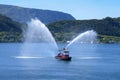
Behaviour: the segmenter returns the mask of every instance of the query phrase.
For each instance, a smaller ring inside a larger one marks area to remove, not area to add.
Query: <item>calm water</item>
[[[61,61],[57,60],[53,57],[53,53],[52,53],[48,51],[48,54],[44,54],[44,49],[43,51],[44,46],[40,46],[42,45],[40,44],[33,45],[34,50],[32,52],[33,55],[37,53],[38,55],[38,57],[34,58],[15,58],[20,55],[22,44],[14,44],[10,43],[12,44],[0,44],[0,80],[120,80],[120,44],[86,44],[76,45],[69,47],[70,52],[71,50],[72,61],[68,62],[69,61]],[[65,45],[63,44],[59,44],[59,47],[61,48]]]

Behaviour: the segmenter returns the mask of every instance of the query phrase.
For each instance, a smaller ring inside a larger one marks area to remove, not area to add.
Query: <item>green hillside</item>
[[[118,18],[114,18],[106,17],[106,18],[99,20],[95,19],[91,20],[77,20],[61,21],[57,22],[47,25],[48,27],[52,32],[56,39],[57,40],[59,41],[60,40],[64,41],[69,40],[70,40],[74,37],[80,33],[81,33],[88,30],[94,30],[98,33],[100,37],[99,37],[101,42],[107,42],[108,44],[109,40],[103,41],[104,36],[100,36],[102,35],[111,36],[120,37],[120,20]],[[117,39],[117,42],[120,42],[120,40],[118,41]]]
[[[22,24],[19,23],[14,21],[11,19],[5,16],[1,15],[0,16],[0,42],[21,42],[22,40],[22,34],[21,36],[22,32]]]
[[[72,39],[81,33],[88,30],[93,30],[97,32],[98,34],[98,38],[101,43],[120,43],[120,18],[112,18],[108,17],[100,20],[95,19],[91,20],[67,20],[55,22],[47,25],[47,26],[52,33],[55,38],[57,42],[67,42],[65,41],[70,40]],[[25,28],[25,24],[17,23],[19,22],[14,21],[11,19],[3,15],[0,15],[0,42],[21,42],[23,41],[22,30],[23,29]],[[24,24],[24,28],[23,26]]]

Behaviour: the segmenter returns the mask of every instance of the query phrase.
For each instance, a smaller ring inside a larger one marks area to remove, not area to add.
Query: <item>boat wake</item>
[[[34,59],[45,58],[43,57],[37,57],[25,56],[14,56],[14,58],[26,59]]]
[[[101,59],[101,57],[77,57],[77,59]]]

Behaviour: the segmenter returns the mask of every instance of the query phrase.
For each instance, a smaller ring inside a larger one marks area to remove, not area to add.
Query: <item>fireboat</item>
[[[67,61],[71,61],[72,57],[69,56],[69,50],[67,48],[63,48],[63,50],[59,50],[58,55],[54,57],[57,58],[55,59]]]

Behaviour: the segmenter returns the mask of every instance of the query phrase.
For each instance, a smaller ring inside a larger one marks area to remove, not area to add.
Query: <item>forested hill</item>
[[[72,39],[80,33],[81,33],[88,30],[95,30],[98,34],[99,35],[98,38],[100,41],[105,43],[114,42],[120,43],[120,18],[114,18],[106,17],[106,18],[99,20],[95,19],[91,20],[67,20],[55,22],[50,24],[46,25],[52,33],[56,40],[57,41],[64,42],[68,40],[71,40]],[[1,15],[0,16],[0,42],[22,42],[23,39],[22,34],[22,29],[25,28],[24,24],[22,24],[18,22],[14,21],[11,19],[5,16]]]
[[[17,7],[19,6],[4,5],[0,4],[0,14],[1,14],[5,15],[18,22],[25,23],[31,20],[31,18],[36,18],[36,17],[43,22],[47,24],[48,23],[50,23],[62,20],[75,20],[75,18],[71,15],[70,14],[57,11],[47,10],[37,9],[29,8]]]
[[[75,34],[78,34],[88,30],[94,30],[100,35],[115,36],[120,37],[120,18],[114,18],[106,17],[106,18],[99,20],[95,19],[89,20],[77,20],[61,21],[57,22],[47,25],[48,27],[52,32],[56,38],[56,39],[60,40],[64,40],[64,41],[72,39],[71,38],[72,35],[74,37]]]
[[[21,36],[22,32],[22,25],[24,24],[21,24],[17,22],[16,22],[9,18],[5,16],[1,15],[0,16],[0,42],[21,42],[22,40],[22,34]]]
[[[11,19],[3,15],[0,15],[0,32],[6,31],[7,32],[22,32],[21,25],[23,25],[19,23],[14,21]]]

